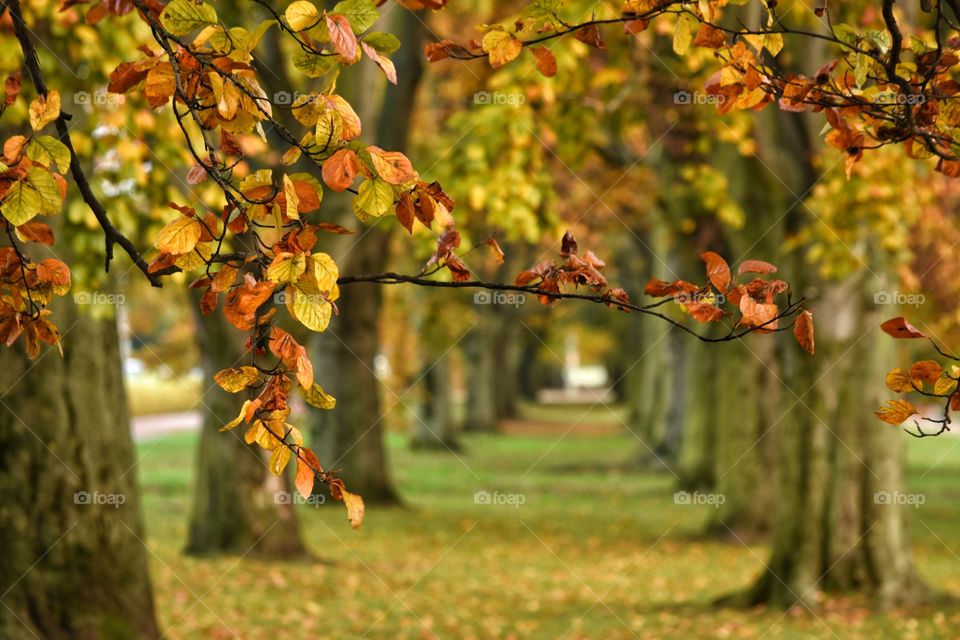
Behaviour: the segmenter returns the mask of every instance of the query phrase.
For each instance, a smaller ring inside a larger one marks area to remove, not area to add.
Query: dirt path
[[[202,414],[197,411],[184,412],[133,417],[131,421],[131,430],[135,441],[140,441],[173,432],[186,431],[198,431],[202,424]]]

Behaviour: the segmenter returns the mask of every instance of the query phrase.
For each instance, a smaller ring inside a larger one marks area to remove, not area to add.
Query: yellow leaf
[[[40,95],[32,101],[29,108],[29,115],[31,126],[34,131],[38,131],[51,122],[57,119],[60,113],[61,103],[59,92],[55,90],[50,90],[46,97]]]
[[[914,389],[909,378],[903,370],[899,368],[893,368],[886,376],[886,384],[889,389],[895,392],[907,392],[914,391]]]
[[[259,379],[259,372],[255,367],[249,366],[244,366],[237,368],[230,368],[222,370],[215,375],[215,381],[226,391],[230,393],[236,393],[245,389],[254,383]]]
[[[332,396],[326,393],[318,384],[314,383],[310,389],[305,389],[301,387],[301,392],[306,402],[315,407],[321,409],[333,409],[336,405],[336,399]]]
[[[522,51],[523,46],[521,41],[505,31],[499,29],[495,29],[487,32],[482,41],[482,47],[484,51],[488,53],[490,63],[493,68],[498,68],[518,57]]]
[[[27,222],[40,213],[41,202],[39,194],[35,189],[23,182],[16,182],[7,193],[0,204],[0,213],[14,226],[19,226]]]
[[[180,216],[160,230],[155,241],[155,247],[162,252],[174,255],[180,255],[193,250],[200,238],[202,229],[200,223],[196,219]]]
[[[875,415],[885,422],[895,425],[899,425],[905,420],[916,413],[917,411],[913,404],[906,400],[898,399],[888,401],[886,405],[879,410],[875,411]]]
[[[684,55],[689,49],[692,42],[694,33],[698,28],[698,21],[692,14],[684,13],[679,16],[675,30],[672,44],[674,52],[678,55]]]
[[[331,256],[325,253],[319,252],[310,256],[310,260],[311,270],[318,290],[322,292],[331,292],[336,289],[339,276],[339,272],[338,267]],[[337,298],[330,296],[331,301]]]
[[[270,471],[276,476],[280,475],[286,467],[290,460],[291,456],[290,448],[286,446],[279,446],[274,449],[269,462]]]
[[[244,420],[248,407],[251,403],[251,400],[246,400],[243,405],[240,412],[236,418],[220,429],[221,432],[230,430],[236,427]],[[253,425],[256,429],[259,421]]]
[[[172,0],[165,7],[160,16],[162,25],[175,36],[183,35],[210,24],[215,24],[219,21],[216,12],[212,6],[204,3],[196,3],[191,0]]]
[[[318,332],[325,331],[330,321],[332,313],[332,304],[321,295],[307,293],[296,287],[293,293],[293,302],[288,307],[294,317],[309,329]]]
[[[937,380],[934,387],[935,394],[942,396],[947,396],[957,389],[958,381],[946,375],[944,375]]]
[[[319,22],[319,14],[317,9],[312,3],[305,0],[298,0],[288,6],[284,14],[289,27],[294,31],[298,32],[313,26]]]
[[[354,200],[354,208],[371,217],[380,217],[391,209],[395,199],[392,186],[385,179],[377,178],[372,180],[367,180],[362,183]]]
[[[290,283],[295,281],[306,271],[306,258],[304,254],[295,254],[283,252],[277,255],[268,267],[266,274],[268,280],[280,283]]]
[[[288,218],[298,220],[300,219],[298,210],[299,204],[299,199],[293,182],[289,176],[283,175],[283,188],[286,202],[285,205],[285,212]]]
[[[348,518],[352,527],[356,529],[360,527],[363,521],[365,510],[364,502],[361,496],[352,493],[342,488],[342,496],[347,512]]]

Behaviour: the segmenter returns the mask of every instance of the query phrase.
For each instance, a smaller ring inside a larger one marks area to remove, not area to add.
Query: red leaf
[[[794,324],[794,334],[801,347],[810,354],[814,354],[814,325],[812,313],[804,309],[797,317]]]
[[[777,267],[767,262],[758,260],[745,260],[738,266],[738,274],[749,273],[768,274],[777,272]]]
[[[701,254],[701,258],[705,261],[706,265],[708,279],[719,292],[723,293],[727,291],[730,285],[731,279],[731,275],[729,267],[726,261],[719,255],[710,251]]]
[[[325,18],[332,45],[338,54],[343,62],[351,63],[356,60],[358,49],[358,44],[349,21],[345,16],[336,14],[327,14]]]
[[[360,170],[360,160],[354,151],[350,149],[340,149],[329,158],[323,162],[322,175],[324,181],[333,191],[341,192],[350,187]]]

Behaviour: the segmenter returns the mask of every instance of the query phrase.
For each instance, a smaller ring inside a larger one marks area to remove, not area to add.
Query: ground
[[[196,434],[180,431],[138,443],[153,578],[160,619],[167,638],[323,639],[536,638],[751,638],[767,640],[803,638],[871,639],[954,638],[960,625],[960,604],[940,604],[892,615],[873,615],[863,601],[831,597],[816,615],[763,609],[743,610],[715,608],[710,602],[727,592],[746,587],[762,567],[767,548],[699,536],[711,505],[675,505],[672,476],[626,471],[623,465],[640,444],[627,434],[591,429],[582,436],[577,428],[560,437],[580,412],[572,407],[569,419],[526,435],[465,437],[462,454],[412,452],[398,433],[389,438],[394,475],[407,508],[369,510],[362,530],[351,531],[342,508],[300,506],[304,534],[318,562],[265,562],[229,557],[202,560],[183,556]],[[960,439],[910,440],[911,489],[926,500],[911,513],[915,554],[923,576],[939,590],[960,595],[960,559],[955,535],[960,523]],[[492,504],[476,503],[477,491],[490,492]]]

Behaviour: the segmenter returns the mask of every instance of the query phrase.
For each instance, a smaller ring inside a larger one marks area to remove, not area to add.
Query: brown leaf
[[[412,234],[413,224],[415,216],[413,198],[409,192],[403,192],[399,198],[396,207],[396,215],[398,220],[407,231]]]
[[[807,310],[803,310],[797,317],[794,324],[794,335],[797,341],[803,349],[812,355],[814,352],[814,325],[812,313]]]
[[[777,267],[767,262],[758,260],[745,260],[738,266],[738,274],[749,273],[768,274],[777,272]]]
[[[544,77],[552,77],[556,75],[558,68],[556,57],[547,47],[541,45],[530,49],[531,53],[535,56],[537,69]]]
[[[360,161],[356,153],[350,149],[340,149],[329,158],[323,162],[322,175],[324,181],[333,191],[342,192],[349,188],[360,171]]]
[[[719,255],[710,251],[701,254],[701,258],[705,261],[708,279],[719,292],[723,293],[728,290],[731,282],[731,274],[730,269],[726,261]]]
[[[606,46],[602,39],[599,29],[596,25],[589,25],[583,27],[576,31],[574,35],[576,39],[589,45],[596,48],[602,49],[606,48]]]
[[[875,411],[875,415],[885,422],[895,425],[899,425],[908,418],[918,412],[912,403],[903,399],[889,400],[886,405],[879,410]]]
[[[881,329],[889,335],[898,339],[910,339],[925,338],[926,336],[914,327],[903,317],[896,317],[881,324]]]
[[[491,253],[498,264],[503,264],[505,257],[504,253],[494,237],[488,237],[484,242],[489,248]]]
[[[934,384],[943,372],[941,366],[936,362],[932,360],[924,360],[913,363],[910,368],[909,373],[911,379]]]

